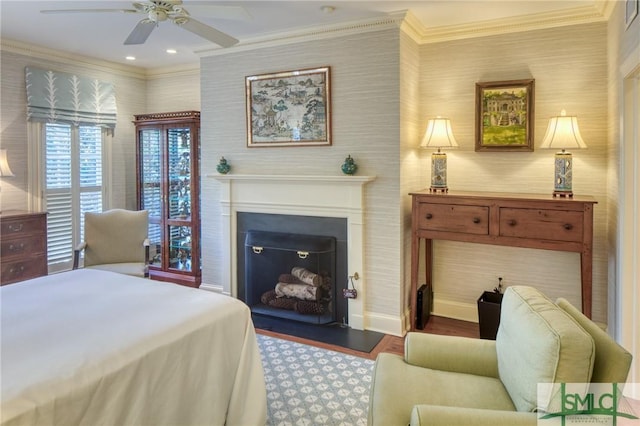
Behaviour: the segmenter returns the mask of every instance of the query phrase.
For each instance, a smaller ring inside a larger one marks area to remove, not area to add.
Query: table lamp
[[[431,164],[431,181],[430,192],[448,192],[447,181],[447,168],[446,153],[442,152],[440,148],[447,147],[456,148],[458,145],[452,133],[450,119],[438,117],[430,120],[429,118],[426,131],[420,146],[423,148],[437,148],[437,152],[432,153]]]
[[[11,177],[15,176],[11,170],[8,163],[7,154],[7,150],[5,149],[0,149],[0,177]],[[0,207],[0,213],[2,213],[1,210],[1,204]],[[0,185],[0,189],[1,191],[1,187]]]
[[[568,197],[573,197],[572,186],[572,154],[566,149],[577,148],[588,148],[580,135],[576,116],[567,116],[565,110],[561,110],[561,116],[551,117],[541,148],[546,149],[561,149],[555,155],[554,188],[553,196]]]

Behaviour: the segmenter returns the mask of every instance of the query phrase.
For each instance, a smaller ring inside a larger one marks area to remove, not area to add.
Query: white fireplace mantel
[[[359,280],[353,282],[358,292],[358,298],[348,300],[349,324],[354,329],[364,329],[366,324],[364,301],[366,297],[366,274],[364,274],[364,186],[375,179],[375,176],[351,176],[263,175],[230,174],[226,175],[212,174],[207,176],[220,181],[220,200],[222,219],[223,268],[222,277],[224,283],[229,283],[229,291],[232,296],[237,297],[237,244],[236,237],[238,212],[262,213],[347,218],[348,275],[358,274]]]

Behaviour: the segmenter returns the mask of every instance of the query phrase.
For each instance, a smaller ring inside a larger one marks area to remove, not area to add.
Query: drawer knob
[[[507,222],[509,226],[515,226],[517,223],[518,222],[514,219],[511,219]]]
[[[22,265],[18,268],[10,268],[9,273],[12,274],[17,273],[15,274],[20,273],[24,271],[24,265]]]
[[[566,224],[563,225],[563,226],[565,230],[569,230],[573,229],[573,225],[568,223]]]
[[[431,213],[427,213],[425,217],[427,219],[432,219],[433,215]]]
[[[10,243],[9,250],[13,252],[19,251],[22,251],[24,248],[24,243],[21,243],[17,245],[15,245],[12,243],[11,245]]]
[[[479,217],[474,217],[473,219],[473,223],[475,224],[479,224],[481,221]]]
[[[8,228],[10,232],[18,232],[22,231],[23,227],[23,224],[10,224]]]

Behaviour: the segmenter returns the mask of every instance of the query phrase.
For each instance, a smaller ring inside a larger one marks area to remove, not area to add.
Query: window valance
[[[64,122],[76,125],[95,125],[114,129],[116,122],[116,107],[115,92],[113,84],[92,78],[48,70],[26,67],[27,114],[29,121]]]

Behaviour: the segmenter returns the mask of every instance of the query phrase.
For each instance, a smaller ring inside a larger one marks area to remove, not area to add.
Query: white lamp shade
[[[0,149],[0,177],[11,177],[15,176],[11,170],[8,163],[7,154],[7,150],[5,149]]]
[[[450,120],[447,118],[436,117],[438,118],[430,119],[429,118],[426,131],[420,146],[424,148],[459,147],[454,137],[452,132]]]
[[[541,148],[556,149],[564,149],[587,148],[586,144],[581,137],[577,121],[577,117],[573,116],[566,116],[566,112],[562,110],[561,115],[551,118],[545,135],[542,143]]]

